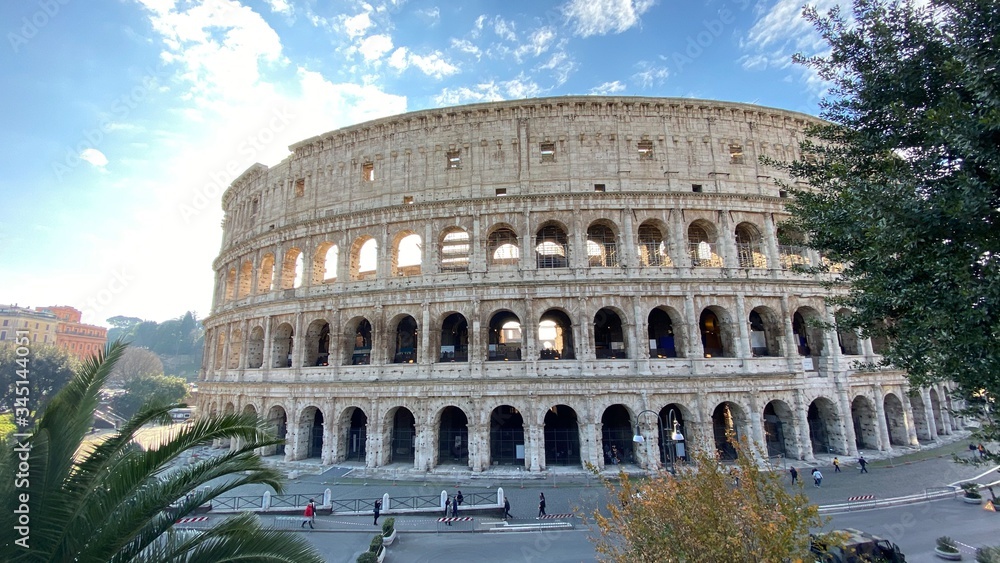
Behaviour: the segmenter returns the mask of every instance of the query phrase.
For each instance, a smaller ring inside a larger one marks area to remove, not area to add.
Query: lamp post
[[[684,457],[684,437],[679,429],[679,423],[675,417],[675,409],[671,408],[668,412],[668,419],[672,427],[671,440],[667,441],[663,440],[663,427],[665,426],[662,419],[659,414],[651,410],[644,410],[637,413],[637,419],[642,415],[648,413],[655,415],[659,423],[658,427],[660,434],[660,443],[662,448],[664,444],[668,444],[668,457],[670,464],[669,472],[675,473],[675,459]],[[637,421],[635,434],[632,440],[636,443],[644,443],[645,439],[641,434],[639,425]]]

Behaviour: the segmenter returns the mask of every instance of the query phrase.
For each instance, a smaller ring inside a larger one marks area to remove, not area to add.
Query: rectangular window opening
[[[506,196],[507,192],[506,188],[496,188],[496,196]]]
[[[403,196],[403,204],[413,204],[415,199],[411,196]]]
[[[729,148],[731,160],[731,164],[744,164],[744,156],[743,149],[742,145],[736,144],[730,144]]]
[[[447,152],[447,169],[459,169],[461,166],[461,155],[460,150],[453,150]]]
[[[594,184],[594,191],[597,192],[605,192],[606,190],[606,185],[604,184]]]
[[[787,191],[783,190],[779,190],[779,197],[782,198],[787,198],[788,196],[788,195]]]
[[[541,162],[555,162],[555,143],[540,143],[541,158]]]
[[[638,150],[639,160],[653,160],[653,142],[648,140],[638,141]]]
[[[305,180],[302,178],[295,180],[294,188],[295,190],[295,197],[300,197],[304,196],[305,190]]]
[[[374,181],[375,177],[374,172],[374,162],[366,162],[362,164],[362,179],[365,181],[370,182]]]
[[[702,185],[698,184],[692,184],[692,192],[699,193],[700,193],[704,190],[703,189]]]

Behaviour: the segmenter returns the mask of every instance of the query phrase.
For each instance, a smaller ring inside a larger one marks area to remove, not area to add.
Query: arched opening
[[[224,299],[226,302],[234,300],[234,295],[236,280],[236,272],[235,268],[230,268],[227,273],[225,280]]]
[[[793,316],[793,334],[795,338],[798,354],[807,357],[815,357],[821,355],[823,346],[822,329],[814,323],[819,321],[818,313],[810,308],[803,307],[796,311]]]
[[[300,249],[293,247],[286,251],[283,260],[281,278],[281,289],[286,290],[300,287],[302,282],[303,266],[302,254]]]
[[[464,316],[458,313],[452,313],[445,318],[441,325],[439,362],[468,362],[468,323]]]
[[[905,446],[909,445],[908,434],[906,424],[906,416],[900,399],[894,393],[887,393],[884,397],[884,410],[890,442],[893,445]]]
[[[595,224],[588,227],[586,244],[587,250],[588,264],[592,267],[619,267],[619,260],[617,250],[617,236],[613,230],[606,225],[600,224]]]
[[[365,461],[366,455],[366,446],[367,416],[360,408],[352,407],[345,411],[342,416],[342,420],[347,419],[347,432],[343,433],[345,442],[344,447],[345,457],[345,461]]]
[[[758,307],[753,309],[749,315],[751,354],[756,357],[781,356],[781,351],[780,325],[778,316],[767,307]]]
[[[371,323],[366,319],[362,318],[357,320],[357,323],[352,330],[346,331],[348,341],[345,349],[350,350],[350,354],[345,360],[346,365],[369,365],[371,362],[372,338],[372,328]]]
[[[723,328],[718,316],[712,309],[706,309],[702,311],[700,318],[699,326],[703,348],[704,358],[724,357],[728,356],[724,339]]]
[[[605,465],[617,465],[625,463],[631,464],[635,463],[634,446],[633,438],[634,432],[631,415],[625,405],[617,404],[606,408],[602,416],[602,446]]]
[[[404,232],[397,235],[393,250],[392,265],[393,263],[392,276],[412,276],[421,274],[422,254],[422,240],[420,236],[411,232]]]
[[[768,457],[797,458],[799,453],[795,444],[794,415],[786,402],[779,400],[772,400],[765,407],[763,413],[763,428]]]
[[[253,278],[253,264],[248,260],[243,262],[240,270],[237,294],[237,299],[242,299],[248,297],[251,293]]]
[[[313,258],[312,277],[312,281],[313,285],[318,285],[335,281],[337,277],[337,262],[339,255],[339,247],[331,242],[324,242],[318,246]]]
[[[496,228],[488,237],[487,242],[487,253],[488,265],[493,266],[515,266],[519,263],[520,253],[520,249],[518,245],[518,238],[514,230],[506,227]]]
[[[414,460],[416,431],[415,430],[415,418],[409,409],[403,407],[393,408],[390,442],[391,446],[389,463],[405,463],[412,464]]]
[[[352,246],[350,258],[350,274],[351,280],[357,281],[371,279],[376,276],[378,253],[378,243],[373,237],[361,237],[355,241]]]
[[[275,329],[272,346],[273,368],[286,368],[292,366],[292,357],[293,349],[294,331],[291,324],[287,323],[282,323]]]
[[[914,429],[917,436],[918,440],[931,441],[935,438],[931,433],[926,411],[922,398],[918,393],[912,393],[909,398],[913,420]]]
[[[400,320],[396,326],[394,344],[393,363],[416,363],[417,357],[418,327],[416,321],[412,316],[406,315]]]
[[[247,367],[253,369],[258,369],[262,367],[264,350],[264,331],[262,327],[257,326],[251,330],[247,348]]]
[[[490,320],[489,331],[488,353],[487,360],[492,361],[521,361],[522,333],[519,318],[513,313],[509,311],[501,311],[494,314]]]
[[[544,432],[546,465],[572,466],[581,464],[580,451],[580,439],[577,415],[573,409],[565,405],[557,405],[550,408],[547,412],[544,419]]]
[[[538,330],[539,352],[541,360],[575,359],[573,344],[572,325],[568,316],[562,311],[552,309],[545,312],[541,317]]]
[[[565,230],[560,226],[551,224],[541,228],[536,234],[536,242],[535,251],[537,268],[541,269],[552,268],[563,268],[568,267],[568,237]]]
[[[452,405],[444,409],[441,414],[438,433],[438,465],[449,465],[468,466],[468,418],[462,410]]]
[[[737,453],[732,441],[739,442],[743,434],[742,429],[746,419],[744,412],[739,406],[731,402],[725,402],[718,405],[713,412],[712,419],[714,440],[718,458],[723,461],[731,461],[736,459]]]
[[[837,330],[838,343],[842,354],[847,355],[859,355],[862,353],[858,334],[854,328],[850,326],[850,311],[846,309],[836,312],[835,319]]]
[[[596,314],[594,320],[594,342],[596,358],[601,359],[624,359],[628,357],[623,328],[621,319],[615,311],[609,308],[602,308]]]
[[[330,326],[324,319],[315,320],[308,326],[305,338],[305,350],[304,367],[329,365]]]
[[[876,416],[876,410],[872,401],[866,397],[859,395],[852,400],[851,407],[851,412],[857,449],[878,449],[878,422]]]
[[[669,404],[660,410],[657,422],[658,434],[660,442],[660,464],[673,466],[676,462],[687,461],[686,451],[689,446],[688,440],[689,436],[686,431],[682,407],[677,404]],[[676,430],[684,440],[674,440],[675,427],[673,423],[676,423]]]
[[[761,236],[757,227],[749,223],[741,223],[736,227],[735,234],[739,267],[742,268],[768,268],[767,259],[761,248]]]
[[[810,263],[807,249],[804,245],[804,235],[799,231],[787,229],[779,227],[776,233],[779,244],[778,249],[782,268],[786,270],[791,270],[797,266],[809,267]]]
[[[228,361],[228,369],[238,369],[240,358],[242,352],[243,338],[241,329],[233,329],[232,334],[232,338],[230,346]]]
[[[718,252],[717,238],[714,225],[705,221],[696,221],[689,226],[687,233],[689,252],[692,267],[723,267],[723,261]]]
[[[945,434],[945,429],[941,409],[941,405],[938,394],[935,389],[929,389],[929,394],[932,414],[935,425],[936,432],[939,436]]]
[[[679,342],[676,341],[671,315],[663,309],[658,307],[651,310],[648,316],[648,339],[651,358],[667,358],[678,357]]]
[[[283,440],[287,440],[287,416],[285,410],[279,406],[274,406],[269,410],[267,419],[268,425],[271,429],[274,436],[278,439]],[[285,443],[281,443],[276,445],[264,448],[263,455],[279,455],[283,456],[285,453]]]
[[[273,254],[269,253],[262,258],[257,285],[257,294],[263,294],[269,292],[272,288],[275,258]]]
[[[638,241],[637,248],[640,267],[650,267],[671,266],[672,262],[668,253],[668,248],[664,233],[659,227],[652,222],[646,221],[638,228]]]
[[[461,272],[468,271],[470,259],[471,243],[469,233],[460,228],[450,228],[445,231],[440,243],[440,270],[443,272]]]
[[[322,412],[317,407],[308,407],[303,411],[300,423],[300,428],[301,436],[305,437],[305,457],[310,458],[319,458],[322,456],[323,440],[323,426],[324,420]]]
[[[490,457],[492,465],[501,465],[505,466],[514,465],[521,466],[525,465],[525,452],[524,425],[522,416],[517,409],[508,405],[502,405],[492,411],[490,417]]]
[[[840,428],[840,418],[835,405],[832,401],[823,396],[814,400],[808,407],[807,418],[812,449],[814,454],[846,454],[838,448],[843,442],[843,437]]]

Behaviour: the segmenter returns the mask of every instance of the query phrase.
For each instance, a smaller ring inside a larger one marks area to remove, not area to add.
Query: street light
[[[654,414],[659,422],[658,429],[660,433],[660,443],[662,448],[665,443],[669,445],[668,449],[671,473],[675,473],[675,459],[685,457],[684,442],[684,437],[679,429],[680,425],[675,416],[675,410],[672,406],[668,413],[668,419],[672,427],[671,440],[667,441],[663,440],[663,421],[659,414],[651,410],[643,410],[636,414],[637,418],[646,413]],[[636,443],[644,443],[645,439],[641,434],[638,422],[633,440]]]

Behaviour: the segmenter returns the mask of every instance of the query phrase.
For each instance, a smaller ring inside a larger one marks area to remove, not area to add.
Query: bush
[[[369,552],[377,555],[383,547],[383,538],[382,534],[376,534],[372,539],[370,543]]]
[[[377,563],[377,557],[373,552],[367,551],[358,556],[355,563]]]
[[[1000,563],[1000,547],[996,546],[988,546],[977,549],[975,562],[979,563]]]
[[[382,526],[383,536],[387,537],[391,536],[394,530],[394,518],[386,518],[383,522]]]
[[[980,492],[978,483],[970,482],[960,484],[960,486],[964,492],[965,497],[973,499],[981,499],[982,497]]]
[[[937,538],[936,542],[937,544],[937,549],[943,552],[952,553],[958,553],[959,551],[956,544],[954,540],[948,536],[942,536]]]

